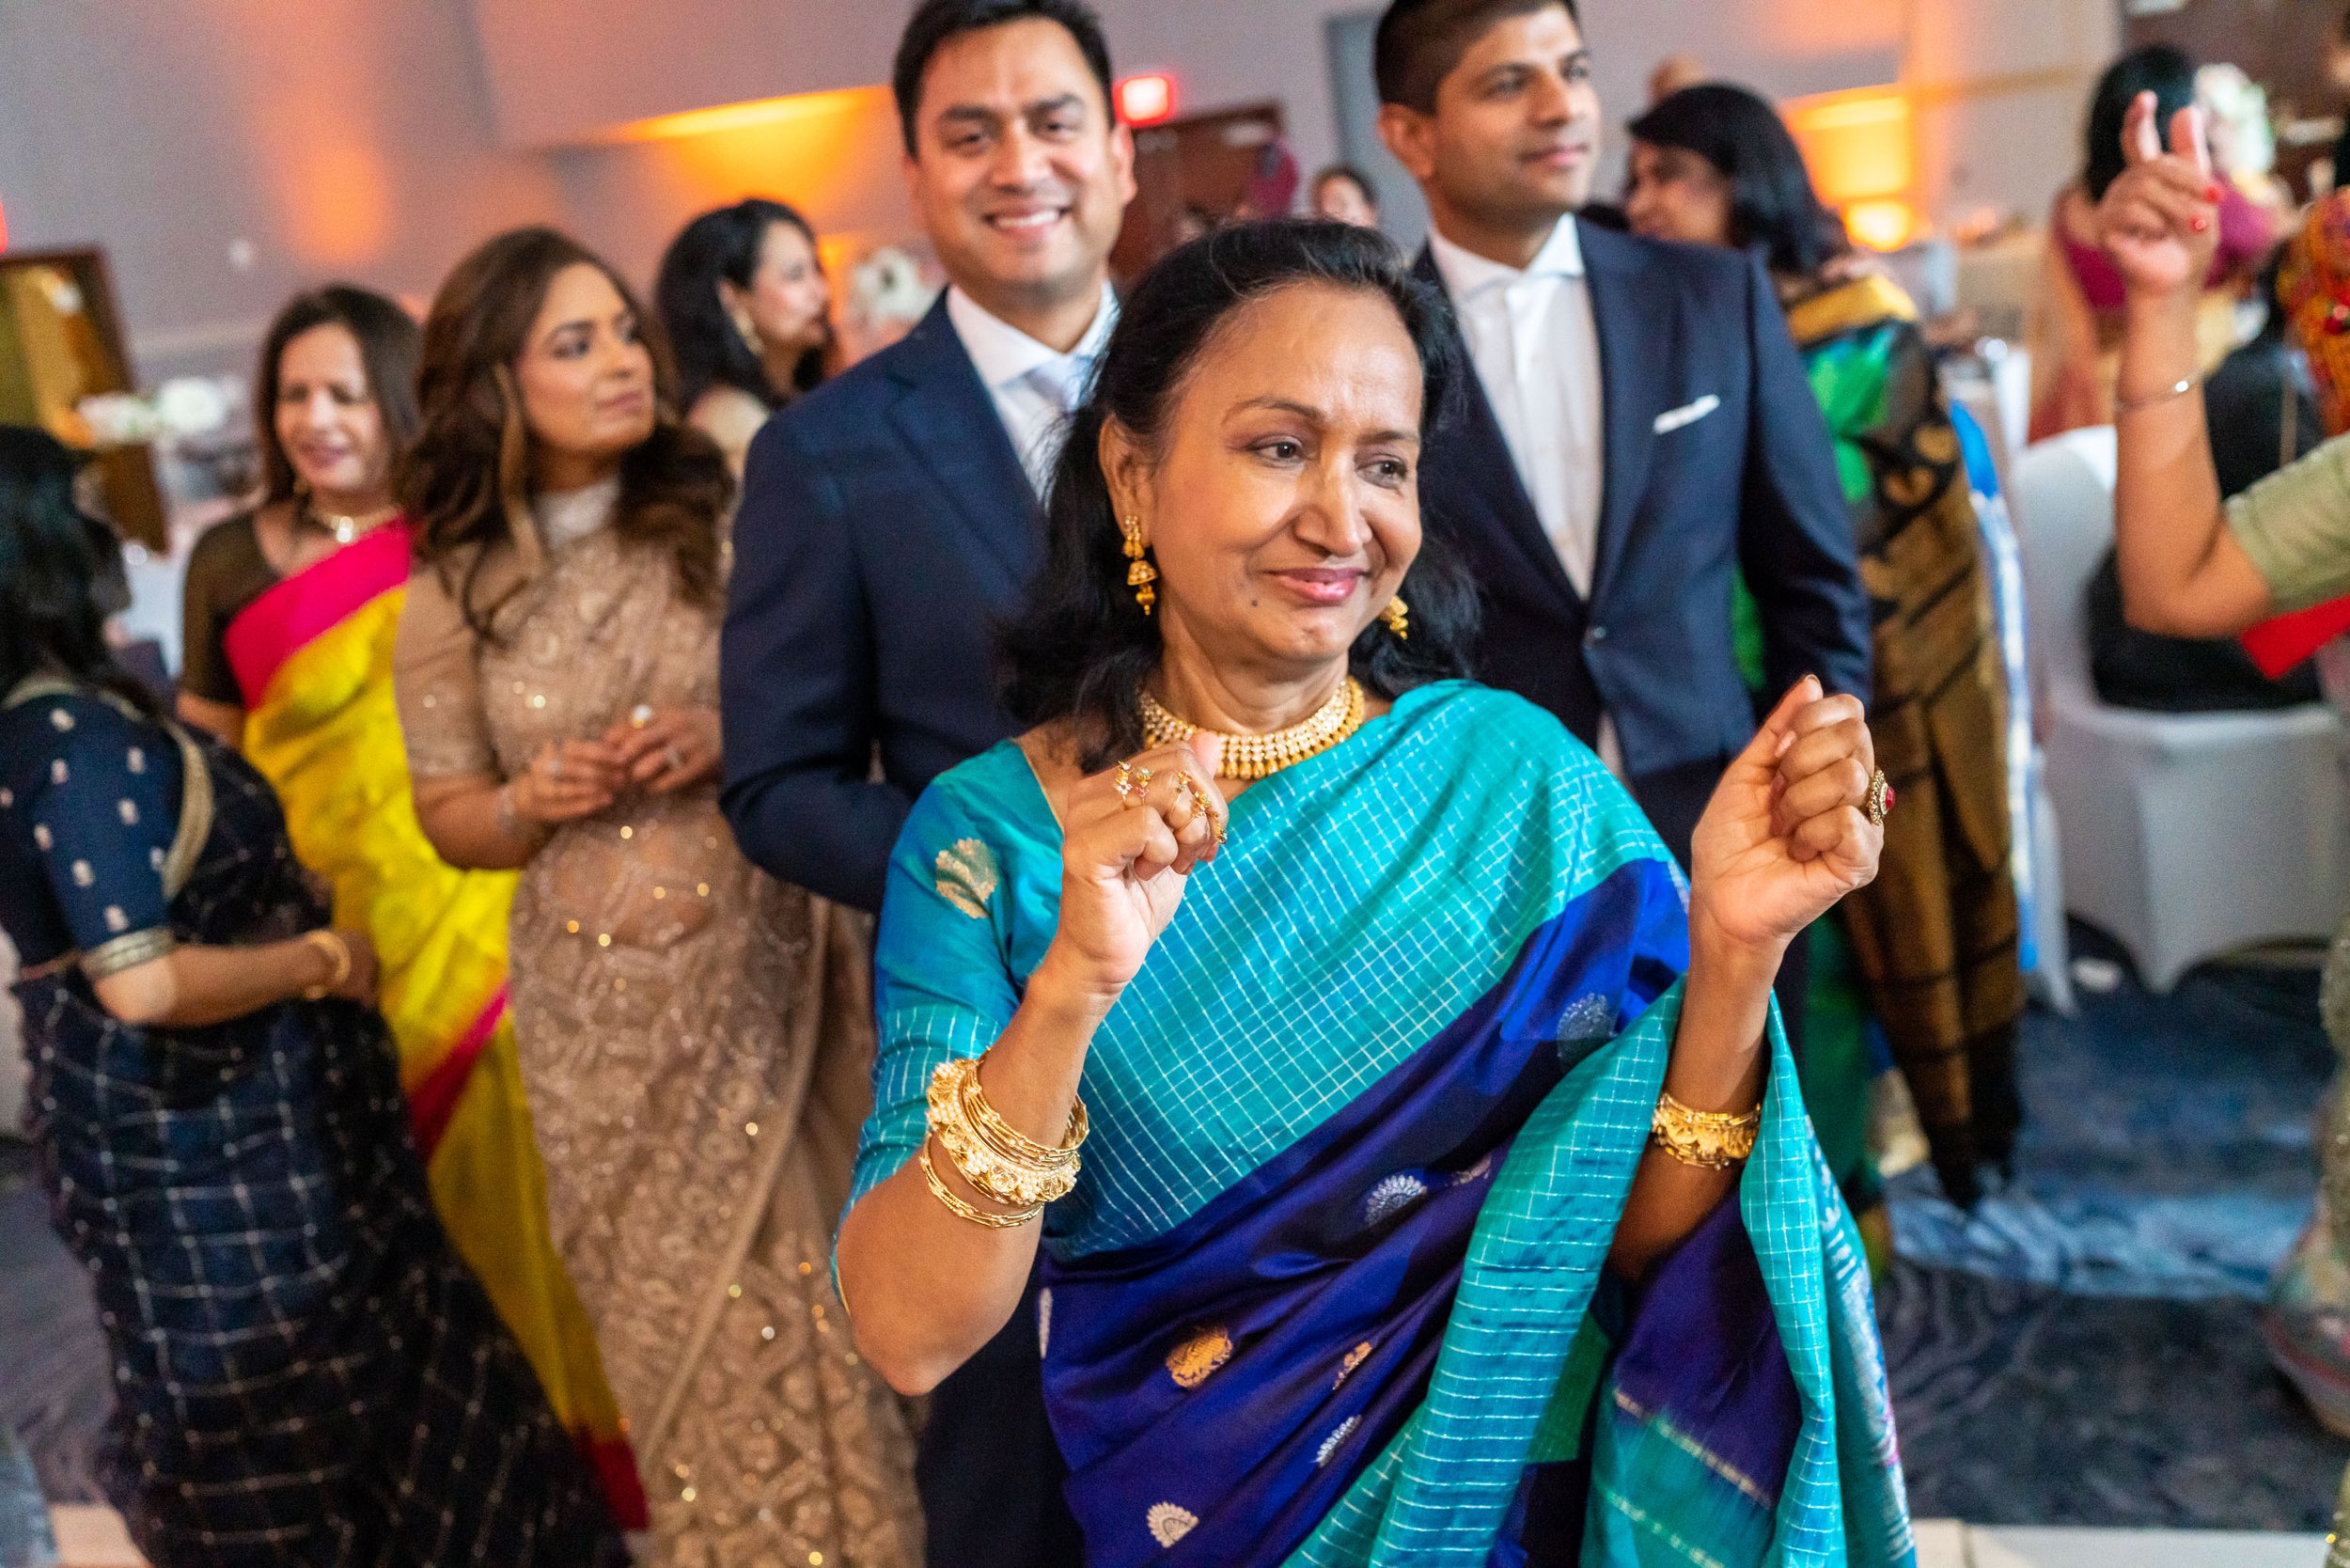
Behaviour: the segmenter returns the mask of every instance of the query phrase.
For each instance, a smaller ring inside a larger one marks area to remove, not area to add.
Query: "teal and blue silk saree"
[[[1047,1215],[1040,1318],[1047,1401],[1091,1564],[1354,1565],[1905,1565],[1914,1560],[1862,1249],[1814,1143],[1775,1019],[1762,1137],[1734,1198],[1637,1283],[1604,1267],[1663,1081],[1686,959],[1685,893],[1665,850],[1621,786],[1553,718],[1515,698],[1459,682],[1410,691],[1344,744],[1253,786],[1234,802],[1227,848],[1193,876],[1178,913],[1093,1042],[1081,1088],[1093,1122],[1078,1188]],[[1009,742],[941,776],[918,803],[895,854],[877,951],[882,1046],[854,1196],[897,1171],[919,1148],[931,1070],[994,1043],[1055,933],[1061,835],[1024,753]]]

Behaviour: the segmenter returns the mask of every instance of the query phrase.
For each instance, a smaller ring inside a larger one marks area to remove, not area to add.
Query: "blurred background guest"
[[[552,1415],[530,1366],[440,1229],[403,1120],[400,1086],[376,1014],[376,953],[365,929],[337,928],[294,855],[269,783],[232,751],[175,725],[107,653],[98,596],[114,540],[72,503],[73,460],[44,431],[0,426],[0,919],[25,964],[17,986],[36,1071],[34,1136],[58,1232],[86,1269],[114,1365],[114,1411],[103,1483],[143,1553],[159,1568],[268,1560],[374,1562],[618,1563],[625,1559],[588,1471]]]
[[[523,870],[512,917],[511,991],[525,1079],[546,1168],[555,1238],[584,1299],[650,1493],[657,1561],[915,1562],[919,1549],[907,1435],[895,1402],[832,1329],[840,1309],[822,1262],[865,1089],[872,1038],[863,953],[830,906],[769,878],[743,859],[718,809],[717,636],[730,478],[715,444],[672,418],[664,364],[633,297],[607,266],[556,231],[526,227],[486,242],[445,281],[426,323],[418,386],[424,425],[401,481],[420,563],[402,611],[395,669],[419,819],[453,865]]]
[[[840,355],[844,368],[901,340],[933,306],[941,287],[915,256],[898,245],[880,246],[849,269],[847,294],[844,302]]]
[[[393,689],[392,645],[410,569],[410,536],[390,498],[391,475],[416,434],[417,326],[396,303],[364,290],[337,284],[294,298],[270,326],[258,368],[255,431],[264,484],[260,507],[211,528],[195,545],[186,580],[180,715],[242,750],[277,792],[297,857],[331,886],[337,922],[368,933],[380,961],[380,1006],[398,1047],[415,1135],[445,1225],[537,1367],[559,1417],[608,1461],[624,1453],[617,1412],[602,1376],[586,1320],[547,1234],[542,1175],[514,1064],[514,1039],[506,1006],[506,944],[512,875],[453,869],[434,850],[416,823]],[[623,1523],[636,1523],[643,1506],[631,1486],[613,1498]]]
[[[1977,1163],[2007,1158],[2020,1120],[2013,1055],[2023,1003],[2004,753],[2005,695],[1989,575],[1958,439],[1911,301],[1879,270],[1854,265],[1841,222],[1818,201],[1800,150],[1772,105],[1740,86],[1708,83],[1673,94],[1633,121],[1628,215],[1641,235],[1748,250],[1767,267],[1836,444],[1837,467],[1873,612],[1872,717],[1881,761],[1904,806],[1888,825],[1887,873],[1843,902],[1841,917],[1875,1011],[1910,1084],[1947,1192],[1964,1202],[1975,1194]],[[1865,1184],[1867,1049],[1858,1028],[1805,1030],[1806,1091],[1842,1181]],[[1760,626],[1742,615],[1741,659],[1751,684],[1763,689]],[[1814,995],[1849,970],[1838,945],[1825,938],[1815,951]]]
[[[2083,172],[2054,199],[2042,271],[2042,292],[2031,341],[2033,386],[2030,431],[2034,439],[2076,428],[2111,423],[2116,359],[2122,332],[2123,282],[2098,243],[2095,207],[2123,168],[2120,137],[2127,106],[2142,92],[2154,92],[2164,119],[2196,102],[2196,66],[2185,52],[2168,44],[2148,44],[2123,54],[2103,73],[2092,96],[2084,136]],[[2220,241],[2202,286],[2198,320],[2199,369],[2216,368],[2236,343],[2235,308],[2276,239],[2272,218],[2232,183],[2222,182],[2217,212]]]
[[[2277,142],[2266,91],[2233,63],[2217,62],[2201,66],[2195,73],[2195,102],[2204,112],[2209,152],[2215,171],[2269,216],[2273,232],[2280,233],[2298,215],[2292,191],[2276,173]]]
[[[1371,228],[1379,227],[1380,212],[1375,187],[1368,175],[1351,165],[1336,164],[1324,168],[1314,176],[1310,188],[1312,216]]]
[[[716,441],[738,478],[751,438],[775,408],[822,381],[835,341],[828,316],[830,291],[819,259],[815,231],[796,211],[780,202],[756,197],[697,215],[680,231],[662,259],[654,296],[676,362],[679,404],[688,422]]]

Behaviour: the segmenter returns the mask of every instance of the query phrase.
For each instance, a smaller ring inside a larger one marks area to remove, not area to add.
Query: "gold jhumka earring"
[[[1399,596],[1393,596],[1381,613],[1381,619],[1392,634],[1400,640],[1408,640],[1409,634],[1408,619],[1408,604]]]
[[[1121,528],[1124,535],[1124,554],[1130,562],[1127,577],[1128,586],[1135,589],[1135,596],[1145,617],[1152,616],[1156,597],[1152,585],[1159,574],[1147,557],[1147,547],[1142,539],[1139,518],[1129,517],[1122,520]]]

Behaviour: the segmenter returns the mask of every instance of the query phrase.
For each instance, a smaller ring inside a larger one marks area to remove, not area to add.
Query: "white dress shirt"
[[[1536,516],[1577,593],[1588,602],[1591,594],[1603,494],[1603,384],[1596,330],[1575,219],[1563,215],[1529,266],[1521,271],[1473,254],[1433,231],[1429,239],[1434,260],[1452,301],[1466,348]],[[1603,716],[1598,752],[1611,769],[1622,772],[1613,724]]]
[[[956,286],[948,290],[947,307],[950,321],[991,396],[1007,432],[1040,499],[1047,490],[1070,414],[1083,400],[1118,317],[1117,298],[1104,282],[1098,312],[1076,347],[1063,354],[992,314]]]

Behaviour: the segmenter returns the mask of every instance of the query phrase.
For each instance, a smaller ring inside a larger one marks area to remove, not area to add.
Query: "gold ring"
[[[1131,808],[1143,805],[1154,774],[1151,768],[1135,766],[1131,761],[1120,761],[1117,766],[1117,778],[1114,786],[1123,805]]]
[[[1866,812],[1872,825],[1882,828],[1894,804],[1894,791],[1883,770],[1877,770],[1872,774],[1865,799]]]
[[[650,704],[640,703],[633,708],[629,715],[629,722],[632,728],[641,729],[649,726],[655,716],[655,711]]]

